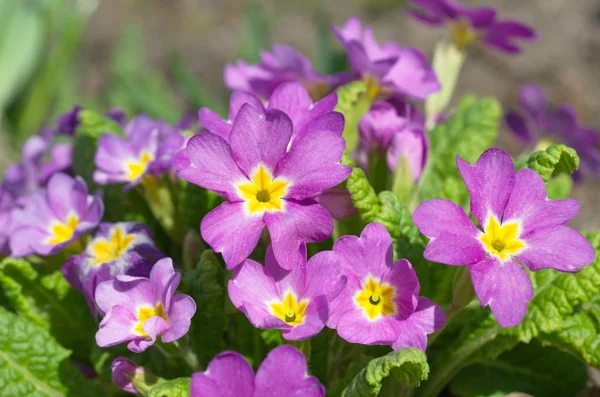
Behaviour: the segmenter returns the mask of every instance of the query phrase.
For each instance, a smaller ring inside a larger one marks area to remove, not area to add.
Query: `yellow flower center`
[[[281,303],[274,303],[270,304],[272,314],[279,318],[290,325],[295,326],[303,323],[308,301],[300,301],[299,303],[293,293],[288,292]]]
[[[50,230],[50,237],[48,241],[49,243],[54,245],[63,243],[68,241],[72,239],[74,233],[79,223],[79,220],[77,216],[73,214],[68,216],[66,223],[62,223],[58,222],[51,225]]]
[[[283,203],[282,198],[285,194],[289,182],[281,180],[274,179],[269,171],[261,165],[253,176],[251,183],[236,185],[240,195],[246,202],[249,213],[261,213],[267,211],[274,212],[283,210]]]
[[[492,255],[503,261],[507,259],[512,255],[518,254],[526,246],[519,238],[519,224],[516,222],[510,222],[502,224],[493,216],[490,214],[484,228],[485,232],[480,236],[480,240],[483,244],[487,252]]]
[[[396,308],[393,299],[395,295],[395,289],[391,286],[387,284],[382,284],[369,277],[362,290],[357,293],[355,299],[360,308],[362,308],[369,319],[373,320],[382,315],[387,316],[396,315]]]
[[[138,321],[135,326],[133,331],[142,336],[149,337],[149,335],[143,331],[144,323],[149,319],[153,317],[158,316],[162,318],[167,321],[165,314],[165,309],[161,303],[157,303],[154,307],[142,307],[138,309],[137,317]]]
[[[94,257],[93,262],[96,265],[111,262],[118,259],[130,246],[135,239],[135,235],[131,234],[126,234],[123,228],[119,226],[112,229],[108,240],[103,238],[94,239],[90,247],[90,251]]]
[[[450,31],[453,43],[459,50],[463,51],[471,44],[478,39],[480,35],[472,28],[468,22],[463,20],[459,20],[458,22],[450,23]]]
[[[146,172],[148,165],[154,158],[150,153],[146,152],[142,152],[142,153],[137,161],[128,162],[126,165],[126,178],[131,181],[137,180],[139,178]]]

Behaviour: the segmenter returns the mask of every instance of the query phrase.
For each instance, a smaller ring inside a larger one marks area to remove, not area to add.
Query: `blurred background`
[[[262,0],[0,0],[0,172],[19,157],[19,145],[30,135],[38,132],[44,125],[53,123],[59,114],[78,104],[100,111],[119,106],[130,116],[141,112],[170,121],[178,120],[185,111],[195,112],[204,105],[221,112],[226,111],[229,95],[223,82],[223,66],[241,58],[254,63],[259,59],[259,50],[278,42],[292,46],[310,58],[318,71],[331,73],[344,64],[343,52],[330,31],[330,24],[342,25],[348,17],[355,15],[372,26],[379,41],[396,41],[405,46],[418,46],[430,55],[437,40],[446,33],[444,29],[431,29],[407,17],[402,0]],[[468,92],[498,98],[507,109],[516,105],[519,87],[528,82],[540,83],[555,103],[569,102],[577,109],[580,121],[591,128],[600,129],[600,113],[597,105],[600,94],[600,1],[596,0],[462,0],[465,5],[491,5],[498,9],[501,18],[518,20],[531,26],[543,36],[538,42],[525,44],[522,55],[511,56],[480,48],[470,52],[459,82],[456,98]],[[600,182],[589,178],[576,186],[573,196],[581,201],[582,211],[574,223],[584,229],[600,228],[599,206]],[[505,130],[501,135],[500,146],[518,154],[520,146]]]

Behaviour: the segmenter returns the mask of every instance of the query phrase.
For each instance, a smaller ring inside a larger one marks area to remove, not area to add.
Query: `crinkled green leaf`
[[[351,195],[352,201],[359,214],[365,221],[369,222],[373,221],[381,209],[381,203],[375,191],[370,184],[363,170],[359,168],[349,156],[345,154],[342,159],[341,163],[345,165],[353,168],[351,174],[346,181],[346,186]]]
[[[225,309],[226,305],[224,286],[224,271],[223,267],[212,250],[204,250],[195,270],[186,274],[191,287],[190,294],[197,304],[197,311],[192,320],[191,340],[193,351],[196,352],[202,365],[206,365],[216,354],[224,350],[224,337],[228,324],[228,317]]]
[[[30,320],[10,312],[0,307],[0,397],[14,397],[18,396],[37,397],[52,397],[75,396],[81,397],[104,396],[110,395],[102,386],[84,377],[78,370],[73,367],[68,359],[70,351],[59,345],[46,330]]]
[[[90,346],[95,343],[94,335],[97,327],[85,301],[81,294],[70,286],[59,271],[42,270],[38,271],[24,259],[6,258],[0,264],[0,283],[12,307],[15,312],[51,332],[58,342],[74,351],[76,359],[85,360],[89,357]]]
[[[570,175],[562,174],[554,178],[552,178],[546,183],[546,187],[548,198],[552,200],[560,200],[565,199],[570,197],[573,185],[573,180]]]
[[[363,369],[367,367],[369,363],[373,360],[373,357],[366,355],[362,354],[355,357],[354,356],[352,361],[349,363],[345,369],[345,373],[342,378],[335,382],[333,386],[327,389],[327,395],[333,397],[337,396],[341,396],[343,391],[354,379]]]
[[[348,386],[342,392],[342,397],[352,397],[377,396],[381,389],[383,380],[387,377],[393,374],[394,378],[400,381],[405,385],[411,387],[418,386],[422,380],[428,379],[429,368],[426,355],[420,350],[413,348],[405,348],[388,354],[370,361],[368,365],[359,372]]]
[[[358,125],[360,118],[367,113],[373,100],[369,92],[368,86],[363,81],[356,81],[337,88],[338,102],[335,110],[344,114],[345,122],[343,136],[346,142],[346,153],[352,153],[358,144],[359,140]]]
[[[543,179],[546,183],[552,177],[556,177],[562,174],[570,175],[579,168],[579,158],[575,150],[565,145],[560,144],[558,145],[552,145],[544,151],[539,151],[532,153],[527,161],[527,167],[537,172]]]
[[[463,397],[486,396],[501,392],[501,396],[513,392],[522,392],[537,396],[575,396],[586,386],[587,372],[585,364],[568,354],[557,349],[549,347],[544,347],[538,342],[533,341],[529,344],[521,344],[514,349],[504,353],[494,360],[484,361],[464,368],[449,385],[453,395]]]
[[[176,379],[163,382],[152,388],[147,397],[190,397],[190,378],[178,378]]]
[[[178,192],[177,213],[181,220],[183,225],[186,230],[199,230],[201,220],[206,214],[220,203],[221,197],[214,193],[189,182],[180,179]]]

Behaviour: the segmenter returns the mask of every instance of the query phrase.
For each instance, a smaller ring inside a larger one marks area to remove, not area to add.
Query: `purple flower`
[[[315,127],[296,139],[290,148],[290,142],[293,132],[293,124],[289,117],[280,110],[272,109],[264,112],[246,103],[238,113],[233,123],[229,142],[214,133],[202,133],[192,137],[188,142],[186,149],[175,156],[174,165],[178,170],[181,178],[222,195],[229,199],[205,216],[201,224],[201,236],[217,252],[221,252],[229,269],[234,268],[250,255],[257,243],[265,226],[269,229],[275,256],[282,267],[290,269],[303,261],[300,248],[304,243],[322,241],[332,234],[333,226],[332,219],[328,211],[311,198],[326,189],[335,186],[347,178],[351,169],[339,163],[345,146],[341,131]]]
[[[9,242],[10,236],[12,232],[12,218],[13,210],[16,205],[14,195],[5,188],[4,184],[0,184],[0,254],[6,255],[10,255]]]
[[[283,345],[274,349],[268,354],[255,375],[250,365],[246,359],[236,352],[228,351],[222,353],[213,358],[205,372],[199,372],[192,375],[191,384],[191,397],[280,397],[284,396],[325,397],[325,389],[318,379],[307,374],[307,364],[306,359],[300,351],[289,345]]]
[[[290,340],[302,340],[318,334],[326,324],[329,314],[329,304],[339,293],[345,284],[345,278],[341,275],[339,263],[333,252],[321,252],[314,256],[306,263],[306,258],[290,271],[280,267],[273,254],[272,247],[269,247],[266,254],[264,267],[251,260],[246,260],[235,272],[234,279],[229,281],[229,295],[232,302],[238,309],[244,312],[255,327],[263,329],[273,328],[282,329],[284,338]]]
[[[415,223],[423,234],[431,239],[424,253],[426,259],[451,265],[467,265],[476,294],[483,305],[488,305],[502,327],[510,327],[519,323],[526,314],[528,301],[532,299],[532,284],[522,265],[532,271],[549,268],[565,272],[576,272],[582,267],[591,263],[595,255],[592,246],[578,231],[564,225],[580,211],[577,201],[570,199],[554,201],[547,198],[545,186],[540,176],[534,170],[524,169],[515,173],[511,157],[505,152],[496,148],[485,151],[474,166],[457,157],[457,165],[470,195],[472,214],[479,223],[478,228],[459,206],[447,200],[439,199],[424,202],[416,210],[413,217]]]
[[[74,178],[62,173],[55,173],[50,179],[46,188],[33,193],[24,208],[15,209],[12,215],[13,228],[10,238],[10,248],[13,256],[24,256],[34,253],[45,255],[52,255],[62,250],[65,246],[78,239],[81,235],[94,229],[102,217],[104,209],[102,201],[96,196],[88,195],[88,190],[85,181],[79,177]]]
[[[424,120],[413,106],[406,104],[402,104],[403,114],[399,114],[392,104],[380,101],[373,104],[369,112],[362,117],[359,123],[360,143],[358,151],[358,158],[362,167],[366,168],[369,154],[375,151],[385,158],[390,171],[394,172],[401,157],[407,158],[414,182],[418,180],[426,164],[428,147],[428,141],[424,125]]]
[[[512,20],[500,21],[496,20],[496,10],[491,7],[479,7],[469,8],[453,0],[412,0],[419,8],[408,11],[416,19],[429,25],[441,25],[447,22],[451,31],[453,42],[459,49],[463,50],[475,41],[479,41],[502,52],[514,54],[522,50],[514,43],[514,39],[534,40],[539,37],[529,26]]]
[[[376,83],[376,93],[382,96],[403,96],[423,100],[430,94],[439,90],[440,86],[434,71],[429,65],[425,55],[419,50],[415,48],[404,48],[396,43],[390,42],[381,44],[377,43],[370,27],[363,28],[358,18],[352,16],[342,28],[333,27],[334,32],[346,50],[353,73],[346,79],[339,80],[345,82],[361,77],[369,83]]]
[[[143,224],[132,222],[123,222],[121,223],[101,223],[94,239],[88,244],[84,253],[71,257],[65,264],[62,269],[63,274],[72,286],[82,292],[87,301],[91,311],[96,313],[96,306],[94,293],[98,284],[112,279],[117,275],[126,275],[140,277],[148,277],[152,267],[157,260],[165,256],[155,248],[150,232]]]
[[[411,263],[404,259],[393,262],[393,250],[391,236],[381,224],[371,223],[365,227],[360,237],[352,236],[343,236],[336,241],[333,250],[343,265],[343,273],[347,278],[346,286],[330,306],[331,314],[327,325],[337,330],[339,336],[351,343],[390,345],[396,350],[407,347],[415,347],[424,351],[427,345],[427,335],[441,328],[445,322],[445,316],[440,307],[426,298],[419,296],[420,285]]]
[[[600,151],[597,147],[600,139],[598,132],[583,126],[579,124],[575,110],[569,105],[560,105],[555,108],[551,107],[543,90],[537,85],[531,84],[525,86],[521,89],[519,98],[520,110],[507,112],[505,116],[505,121],[510,130],[521,140],[526,144],[532,146],[537,143],[541,148],[553,143],[564,143],[576,150],[581,160],[581,173],[590,174],[600,178]]]
[[[125,127],[125,137],[109,134],[105,134],[100,137],[98,149],[95,158],[97,169],[94,173],[94,181],[99,184],[126,183],[126,188],[130,188],[136,185],[147,175],[160,175],[167,172],[170,168],[173,156],[184,144],[185,139],[176,128],[170,126],[160,121],[155,121],[144,114],[131,120]]]
[[[96,334],[96,342],[101,347],[107,347],[130,341],[127,346],[132,351],[138,353],[145,351],[149,346],[153,345],[160,335],[163,343],[170,343],[182,337],[188,332],[192,317],[196,310],[196,305],[192,298],[184,294],[175,294],[175,290],[179,284],[181,276],[174,271],[171,258],[165,258],[158,261],[152,269],[149,278],[117,275],[116,279],[100,283],[96,290],[96,302],[100,310],[106,314],[100,325],[100,329]]]
[[[305,86],[315,100],[322,98],[330,91],[329,79],[313,69],[308,59],[293,48],[283,45],[274,45],[272,52],[262,51],[261,56],[262,62],[255,65],[250,65],[240,59],[235,65],[227,64],[224,71],[224,78],[226,86],[232,90],[249,92],[263,98],[269,98],[277,87],[283,82],[298,82]]]
[[[118,357],[112,361],[111,365],[112,381],[122,390],[129,393],[138,394],[138,391],[133,384],[132,379],[137,375],[142,377],[145,371],[144,368],[139,366],[129,359],[122,357]]]

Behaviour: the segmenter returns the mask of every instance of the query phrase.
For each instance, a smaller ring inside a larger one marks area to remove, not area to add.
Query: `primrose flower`
[[[10,238],[10,247],[12,255],[17,257],[29,255],[35,253],[42,255],[52,255],[62,250],[65,246],[78,239],[81,235],[90,231],[97,225],[103,215],[104,209],[102,201],[96,196],[88,195],[88,190],[85,181],[79,177],[74,178],[62,173],[56,173],[50,177],[46,188],[34,192],[24,207],[14,210],[12,216],[13,228]]]
[[[152,267],[157,260],[165,256],[155,248],[150,232],[143,224],[132,222],[123,222],[121,223],[101,223],[94,239],[88,244],[84,253],[71,257],[65,264],[62,269],[63,274],[72,286],[82,292],[92,312],[96,313],[95,293],[97,285],[102,282],[112,279],[117,275],[126,275],[140,277],[148,277]]]
[[[263,98],[269,98],[277,87],[283,82],[300,82],[310,93],[312,98],[317,100],[322,98],[331,91],[328,77],[315,71],[306,57],[293,48],[285,45],[274,45],[272,52],[261,51],[261,63],[254,65],[250,65],[240,59],[235,65],[227,64],[224,71],[224,78],[226,86],[233,91],[243,91],[252,93]]]
[[[520,92],[519,99],[520,110],[507,112],[505,116],[505,121],[510,130],[522,141],[526,144],[541,150],[554,143],[563,143],[575,149],[580,157],[581,163],[580,172],[584,174],[590,174],[600,178],[600,150],[597,146],[600,139],[598,132],[583,126],[579,124],[575,109],[569,105],[564,104],[556,107],[551,107],[543,90],[537,85],[531,84],[523,87]]]
[[[415,223],[422,233],[431,239],[424,253],[425,259],[451,265],[467,265],[476,294],[483,305],[488,305],[502,327],[511,327],[519,323],[525,316],[528,302],[532,297],[532,283],[522,265],[532,271],[549,268],[565,272],[575,272],[594,261],[594,250],[588,241],[576,230],[564,225],[579,212],[579,204],[574,199],[558,200],[549,200],[541,177],[534,170],[526,169],[515,172],[511,158],[506,152],[494,148],[484,152],[474,166],[457,157],[457,164],[471,198],[471,212],[479,224],[478,228],[459,206],[447,200],[440,199],[424,202],[416,210],[413,217]]]
[[[448,22],[453,42],[462,51],[474,42],[481,42],[500,51],[513,54],[521,51],[520,47],[514,43],[514,39],[529,40],[534,40],[538,37],[534,30],[528,26],[519,22],[510,20],[500,21],[496,19],[496,10],[491,7],[466,7],[454,0],[412,0],[412,2],[420,8],[409,10],[410,15],[424,23],[438,26]]]
[[[264,267],[251,260],[246,260],[243,265],[237,268],[233,279],[229,281],[229,296],[235,306],[246,314],[253,325],[258,328],[275,328],[283,330],[283,338],[291,340],[300,340],[308,338],[320,332],[325,325],[329,314],[328,305],[339,293],[345,284],[345,277],[341,275],[339,263],[332,252],[319,252],[306,263],[306,259],[290,271],[281,268],[273,254],[272,247],[269,247],[266,254]]]
[[[327,326],[335,329],[341,337],[349,342],[373,345],[391,345],[396,350],[407,347],[415,347],[424,351],[427,345],[427,335],[441,328],[445,322],[444,312],[436,304],[426,298],[419,296],[420,286],[415,272],[410,262],[404,259],[393,262],[393,250],[391,237],[385,228],[377,223],[370,223],[362,232],[360,238],[355,236],[343,236],[336,241],[333,251],[343,265],[343,273],[347,278],[346,286],[339,295],[330,305],[330,316]]]
[[[388,102],[379,101],[374,103],[368,113],[363,116],[359,122],[359,128],[360,140],[358,152],[358,161],[366,170],[369,154],[375,151],[385,158],[390,172],[394,171],[402,157],[407,157],[413,181],[418,180],[426,164],[428,147],[428,141],[424,125],[424,119],[415,108],[407,104],[402,104],[403,114],[399,114],[395,107]]]
[[[145,372],[144,368],[139,366],[129,359],[122,357],[118,357],[112,361],[111,366],[112,381],[122,390],[129,393],[138,394],[138,390],[134,386],[132,379],[137,376],[144,376]]]
[[[371,27],[363,28],[359,19],[354,17],[349,19],[342,28],[333,27],[334,32],[346,50],[353,73],[345,80],[353,80],[357,78],[363,78],[371,87],[373,93],[384,97],[405,96],[423,101],[427,96],[439,90],[440,86],[434,70],[430,67],[423,52],[415,48],[404,48],[396,43],[391,42],[380,44],[376,42]]]
[[[153,120],[143,114],[133,119],[125,126],[125,137],[109,134],[101,135],[95,158],[96,170],[93,175],[94,181],[99,184],[126,183],[126,190],[138,184],[147,175],[160,175],[167,172],[170,168],[173,155],[184,146],[185,138],[174,128],[162,122]]]
[[[350,168],[339,163],[344,150],[345,144],[340,131],[317,127],[297,139],[290,148],[290,142],[293,132],[293,125],[289,117],[280,110],[274,109],[263,112],[246,103],[238,113],[234,121],[228,142],[218,135],[208,132],[195,135],[188,141],[186,149],[174,158],[174,167],[179,170],[179,177],[224,196],[229,200],[204,216],[201,225],[202,238],[217,252],[222,253],[228,268],[234,268],[250,255],[256,245],[265,226],[269,229],[275,256],[282,267],[290,269],[303,261],[300,248],[305,243],[325,240],[332,233],[333,223],[330,214],[311,197],[345,180],[351,172]]]
[[[101,347],[110,347],[130,340],[127,346],[131,351],[138,353],[145,351],[149,346],[153,345],[160,335],[163,343],[170,343],[182,337],[188,332],[192,317],[196,310],[196,305],[192,298],[184,294],[174,294],[182,276],[175,272],[170,258],[163,258],[157,262],[151,270],[149,278],[117,275],[116,279],[100,283],[96,290],[96,302],[100,310],[106,314],[100,325],[99,330],[96,334],[96,342]]]
[[[284,396],[325,397],[325,389],[318,379],[307,374],[307,364],[305,356],[293,346],[283,345],[274,349],[268,354],[255,375],[251,366],[243,356],[235,352],[226,351],[214,357],[209,364],[206,371],[193,374],[191,380],[191,397],[280,397]]]

